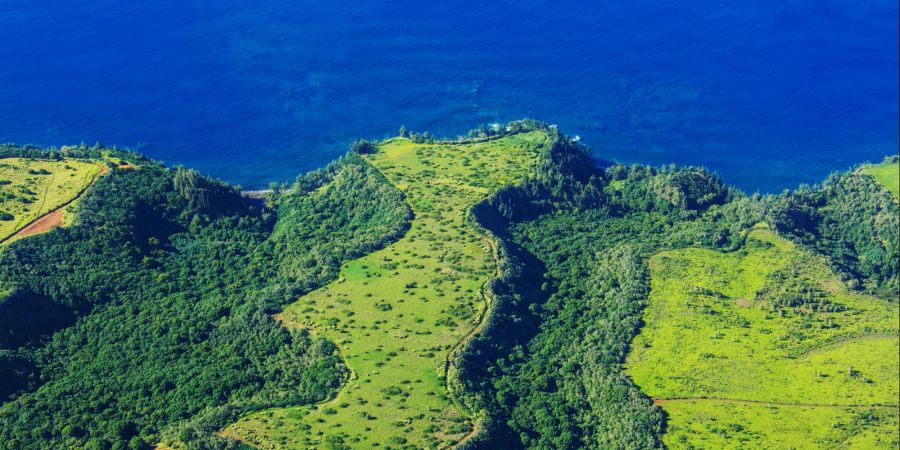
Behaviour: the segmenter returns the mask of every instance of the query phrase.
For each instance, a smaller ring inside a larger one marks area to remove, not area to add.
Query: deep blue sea
[[[532,117],[558,124],[566,134],[581,136],[599,158],[632,163],[705,165],[746,191],[773,192],[822,179],[827,173],[898,152],[898,1],[822,0],[728,1],[435,1],[373,0],[365,1],[247,0],[38,1],[2,0],[0,16],[0,141],[54,145],[100,142],[131,147],[171,164],[182,164],[251,188],[276,180],[289,180],[342,154],[355,137],[385,138],[401,126],[452,137],[480,124]]]

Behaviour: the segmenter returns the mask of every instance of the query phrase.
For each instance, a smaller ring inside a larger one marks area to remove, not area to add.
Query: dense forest
[[[171,169],[134,153],[87,146],[52,151],[8,146],[0,148],[0,157],[85,157],[111,153],[138,170],[111,169],[80,201],[75,225],[11,243],[0,254],[0,448],[145,449],[161,441],[181,443],[186,448],[236,448],[242,445],[214,434],[243,413],[276,406],[314,403],[329,397],[348,375],[333,342],[282,327],[271,316],[297,297],[335,278],[341,263],[387,245],[405,233],[412,217],[402,194],[356,152],[377,150],[366,142],[326,168],[299,177],[293,185],[256,200],[243,197],[236,188],[181,167]],[[646,258],[657,251],[692,246],[728,251],[741,247],[748,229],[763,221],[792,241],[827,258],[850,287],[895,300],[898,290],[898,205],[889,193],[870,178],[848,173],[831,175],[824,183],[776,195],[746,195],[701,167],[597,166],[586,149],[552,129],[556,141],[545,150],[533,175],[522,185],[505,187],[472,209],[473,218],[497,240],[501,274],[487,286],[494,299],[485,327],[457,359],[461,400],[469,411],[481,411],[479,434],[463,443],[464,448],[660,448],[667,418],[621,371],[630,343],[638,331],[649,288]],[[507,133],[546,125],[517,122]],[[474,131],[474,137],[492,134],[488,128]],[[426,135],[414,134],[415,140],[434,140]]]

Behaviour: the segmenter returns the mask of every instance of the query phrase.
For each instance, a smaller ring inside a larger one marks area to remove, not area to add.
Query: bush
[[[377,147],[362,138],[352,143],[350,149],[353,152],[359,154],[368,154],[373,153],[377,151]]]

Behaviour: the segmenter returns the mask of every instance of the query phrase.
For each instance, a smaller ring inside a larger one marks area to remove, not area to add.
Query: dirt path
[[[15,233],[11,237],[17,237],[21,238],[49,231],[54,228],[62,226],[63,209],[59,208],[48,213],[40,217]]]
[[[78,193],[55,209],[33,220],[14,233],[0,240],[0,245],[10,240],[22,238],[46,232],[58,227],[62,227],[62,221],[65,208],[78,199],[103,175],[108,173],[109,169],[106,165],[98,163],[100,170],[87,185],[82,188]],[[46,192],[44,197],[46,198]]]
[[[736,404],[743,404],[763,406],[782,407],[803,407],[826,408],[848,408],[871,409],[882,408],[897,409],[898,405],[862,405],[852,404],[848,405],[826,404],[808,404],[769,402],[753,400],[728,399],[722,398],[697,397],[687,397],[683,398],[662,399],[658,398],[653,399],[653,405],[662,405],[672,403],[701,402],[712,402]]]

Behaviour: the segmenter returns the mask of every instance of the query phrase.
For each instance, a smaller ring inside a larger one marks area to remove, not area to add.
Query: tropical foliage
[[[898,202],[871,166],[829,177],[823,184],[769,196],[746,196],[701,167],[597,166],[585,149],[540,122],[520,121],[481,128],[453,142],[402,129],[402,137],[379,143],[359,141],[345,157],[254,200],[232,187],[184,168],[170,169],[138,155],[96,146],[52,149],[0,146],[0,158],[89,159],[106,162],[111,169],[73,206],[78,218],[70,226],[2,246],[0,258],[0,448],[144,448],[161,443],[178,448],[238,448],[244,442],[274,447],[302,446],[407,448],[458,443],[461,448],[658,448],[664,445],[716,445],[721,437],[779,421],[777,411],[686,402],[656,405],[651,398],[675,393],[669,359],[636,369],[641,350],[654,349],[653,326],[671,329],[671,322],[649,324],[648,315],[659,309],[659,279],[693,283],[668,295],[712,321],[745,313],[722,309],[738,300],[752,308],[754,333],[781,323],[813,343],[856,330],[896,344],[896,327],[889,323],[874,332],[849,319],[864,301],[895,312],[898,287]],[[823,435],[826,443],[850,434],[860,446],[895,442],[866,424],[897,418],[880,410],[868,415],[835,411],[811,420],[812,411],[798,410],[790,419],[795,435],[771,434],[773,442],[796,443],[796,435],[838,420],[845,431]],[[780,245],[791,248],[748,273],[716,272],[717,265],[750,261]],[[849,385],[885,372],[855,365],[845,370]],[[731,415],[728,428],[699,429],[674,425],[717,419]],[[848,393],[864,397],[885,383]],[[773,239],[757,239],[767,223]],[[748,332],[743,322],[734,321],[734,333]],[[791,262],[798,258],[816,262],[813,267]],[[873,350],[858,349],[863,361]]]

